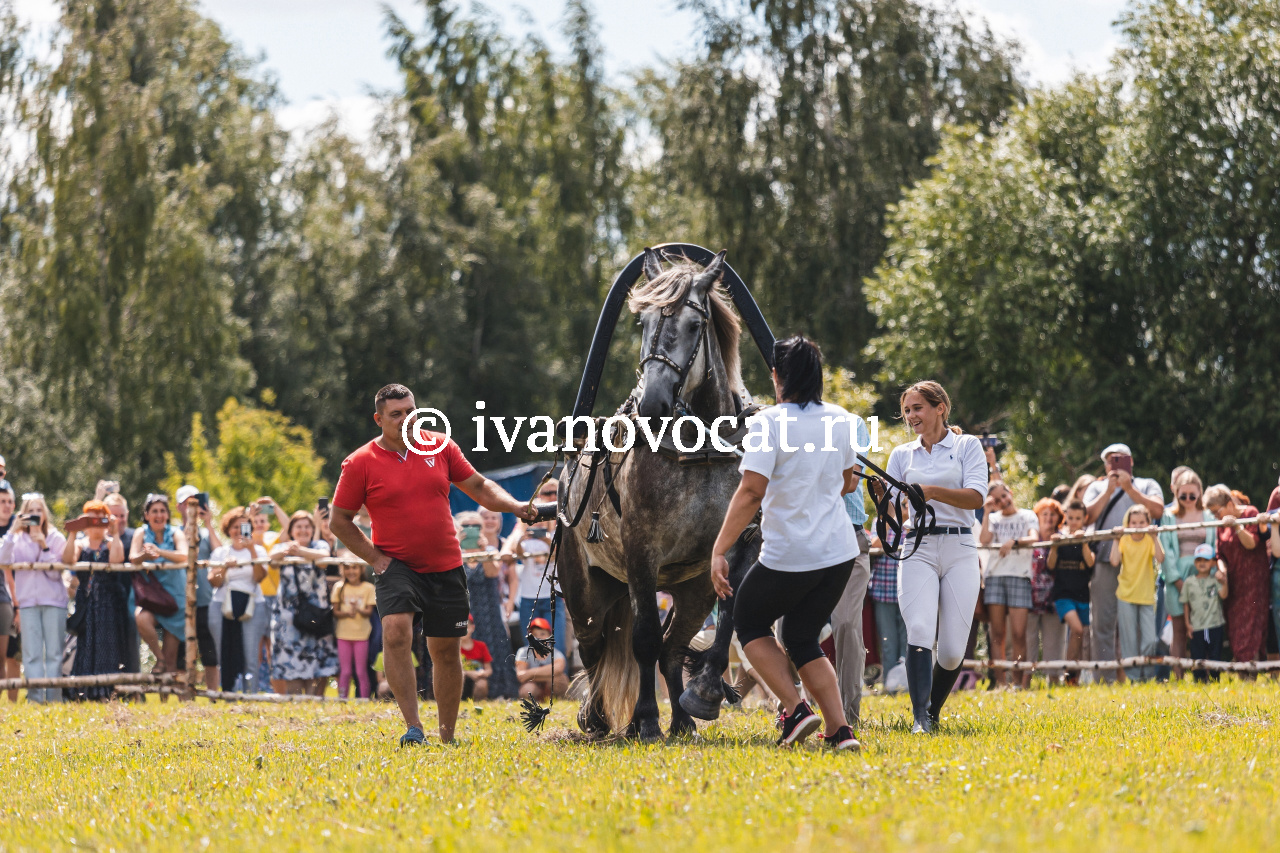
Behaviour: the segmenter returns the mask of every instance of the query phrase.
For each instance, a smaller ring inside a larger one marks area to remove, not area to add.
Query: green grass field
[[[0,800],[0,849],[226,849],[655,850],[664,851],[854,849],[1133,851],[1244,850],[1280,847],[1280,752],[1274,716],[1280,692],[1275,682],[1242,683],[1233,679],[1208,688],[1160,685],[967,694],[954,696],[940,735],[910,737],[905,697],[867,699],[862,754],[827,755],[814,744],[787,752],[773,747],[771,721],[764,711],[734,712],[703,726],[700,740],[666,745],[580,744],[568,738],[573,704],[558,704],[544,735],[530,736],[516,723],[514,704],[464,705],[459,744],[399,751],[399,717],[390,706],[293,706],[181,704],[38,706],[0,704],[4,795]]]

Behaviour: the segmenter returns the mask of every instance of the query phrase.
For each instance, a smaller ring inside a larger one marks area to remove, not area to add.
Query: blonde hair
[[[922,380],[914,383],[906,388],[900,396],[900,415],[905,416],[902,411],[907,395],[914,392],[920,394],[928,404],[936,408],[940,405],[946,407],[943,415],[945,427],[955,434],[959,435],[963,432],[960,427],[948,424],[948,420],[952,410],[952,404],[946,391],[940,383],[932,380]]]
[[[38,510],[41,511],[41,528],[43,533],[47,536],[50,532],[49,511],[47,505],[42,497],[32,497],[23,500],[20,508],[16,514],[18,516],[24,516]]]
[[[1200,477],[1190,468],[1184,466],[1175,476],[1172,483],[1174,493],[1173,497],[1175,506],[1174,515],[1178,515],[1182,505],[1177,494],[1181,485],[1193,484],[1199,488],[1202,493],[1195,503],[1195,508],[1203,512],[1204,508],[1204,487]]]
[[[1146,514],[1149,522],[1153,520],[1150,511],[1144,505],[1135,503],[1128,508],[1125,512],[1123,518],[1122,526],[1127,528],[1131,526],[1131,517],[1136,513],[1140,512]]]

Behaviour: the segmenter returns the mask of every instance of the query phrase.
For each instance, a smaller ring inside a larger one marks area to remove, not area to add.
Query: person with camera
[[[220,687],[225,692],[235,691],[237,680],[243,675],[245,692],[254,692],[257,676],[257,666],[251,666],[247,653],[249,642],[255,638],[247,628],[255,613],[267,605],[259,585],[266,574],[266,563],[252,563],[267,558],[266,549],[252,541],[253,527],[246,507],[236,507],[223,514],[220,527],[228,542],[212,552],[208,580],[215,591],[210,605],[221,614],[222,620],[218,633]]]
[[[208,494],[200,491],[194,485],[186,484],[178,489],[175,496],[177,507],[183,519],[183,532],[188,542],[197,541],[197,561],[206,562],[221,544],[212,515]],[[197,597],[196,622],[198,651],[207,690],[216,690],[219,683],[217,644],[210,622],[209,613],[214,591],[208,580],[208,568],[198,568],[196,572],[197,578]]]
[[[57,677],[61,675],[61,662],[66,630],[68,594],[61,570],[24,570],[15,573],[13,603],[17,611],[21,637],[23,673],[26,678]],[[25,493],[16,519],[0,544],[0,565],[19,563],[59,563],[67,541],[51,523],[43,495],[39,493]],[[26,699],[33,702],[62,702],[61,688],[29,689]]]
[[[462,551],[475,637],[492,657],[491,671],[485,676],[485,693],[490,698],[515,698],[518,688],[513,664],[511,643],[503,611],[499,577],[509,563],[500,558],[501,541],[500,537],[501,515],[487,511],[491,519],[487,524],[483,512],[465,511],[454,516]],[[467,647],[465,638],[463,642],[464,658]],[[495,529],[492,520],[495,516],[498,523]],[[464,685],[464,698],[469,695]]]
[[[136,621],[139,634],[157,660],[154,672],[173,672],[177,670],[178,645],[185,640],[186,573],[167,569],[146,573],[143,584],[158,583],[157,603],[150,606],[144,599],[137,602]],[[129,559],[133,564],[154,563],[186,563],[188,545],[183,529],[169,524],[171,518],[168,494],[148,494],[144,504],[144,518],[146,523],[133,538]],[[162,702],[168,698],[162,694]]]
[[[553,591],[552,566],[547,563],[556,521],[549,520],[530,524],[519,520],[503,547],[503,560],[517,563],[519,571],[518,595],[519,624],[525,632],[533,618],[543,618],[556,625],[555,646],[562,653],[566,653],[565,611],[563,599],[559,597],[558,584]]]
[[[305,510],[298,510],[290,517],[283,536],[270,551],[272,558],[296,558],[304,562],[282,564],[279,568],[279,582],[271,629],[271,680],[282,684],[285,693],[322,696],[329,678],[339,674],[339,660],[325,569],[316,565],[315,561],[331,557],[329,544],[318,536],[313,516]]]
[[[424,742],[411,654],[415,614],[420,614],[430,658],[441,742],[452,742],[463,685],[460,645],[470,610],[461,550],[449,505],[451,483],[483,507],[533,520],[538,510],[517,501],[509,493],[474,470],[456,443],[439,433],[427,432],[413,423],[416,410],[413,394],[401,384],[384,386],[376,395],[374,419],[381,433],[346,458],[332,503],[332,532],[374,570],[379,614],[382,618],[385,672],[408,728],[400,745],[418,745]],[[373,542],[356,526],[354,518],[365,505],[373,524]]]
[[[1162,488],[1156,480],[1133,476],[1134,459],[1127,444],[1117,443],[1104,448],[1101,455],[1106,471],[1106,476],[1091,483],[1085,490],[1083,498],[1087,512],[1087,520],[1097,530],[1108,530],[1122,525],[1124,516],[1131,505],[1142,504],[1152,519],[1162,518],[1165,509]],[[1094,576],[1090,583],[1092,655],[1095,660],[1117,660],[1119,566],[1111,566],[1110,557],[1114,540],[1105,540],[1097,543]],[[1113,681],[1117,678],[1115,671],[1101,671],[1094,674],[1095,679]]]
[[[78,638],[71,674],[75,676],[118,673],[124,671],[127,661],[126,647],[129,636],[128,593],[132,586],[129,573],[85,570],[77,572],[79,583],[75,612],[68,627]],[[65,530],[76,535],[68,539],[63,549],[62,562],[73,565],[78,562],[124,564],[127,556],[120,537],[120,522],[102,500],[92,500],[83,505],[81,516],[66,523]],[[110,686],[75,688],[75,695],[81,699],[104,700],[111,699],[115,692]]]

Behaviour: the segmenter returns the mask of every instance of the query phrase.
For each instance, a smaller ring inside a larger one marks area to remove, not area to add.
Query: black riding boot
[[[928,714],[932,724],[936,726],[940,718],[940,713],[943,706],[954,686],[963,666],[958,666],[952,670],[943,669],[940,665],[934,664],[932,672],[932,685],[929,703]]]
[[[929,713],[929,705],[932,681],[933,657],[932,650],[925,647],[909,645],[906,660],[906,670],[909,694],[911,699],[914,719],[913,733],[929,733],[932,729]]]

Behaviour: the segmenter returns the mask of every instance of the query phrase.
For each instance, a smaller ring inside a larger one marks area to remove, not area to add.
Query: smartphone
[[[985,448],[996,448],[999,444],[999,437],[988,435],[982,435],[980,439],[981,446]]]
[[[1112,471],[1124,471],[1132,475],[1133,469],[1133,460],[1131,456],[1121,456],[1114,459],[1112,466]]]
[[[527,535],[532,538],[543,539],[549,538],[549,531],[544,528],[535,527],[527,529]]]
[[[329,508],[329,497],[321,497],[318,501],[317,507],[319,511],[323,512],[327,512]]]
[[[198,492],[195,496],[199,509],[203,511],[209,509],[209,497],[208,493],[202,492]]]
[[[462,526],[461,548],[465,551],[472,551],[479,550],[480,544],[481,526],[468,524]]]
[[[29,526],[39,526],[41,523],[41,515],[32,513],[23,518],[25,524]]]
[[[118,481],[109,481],[104,483],[103,488],[104,494],[120,493],[120,487]]]
[[[248,538],[252,536],[252,524],[247,521],[242,521],[239,526],[239,530],[241,537]]]

